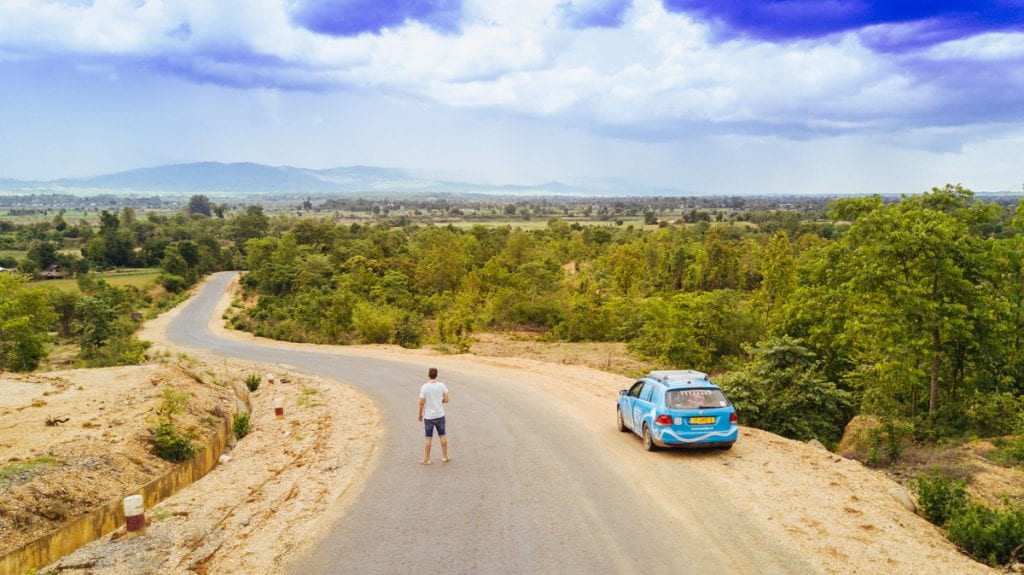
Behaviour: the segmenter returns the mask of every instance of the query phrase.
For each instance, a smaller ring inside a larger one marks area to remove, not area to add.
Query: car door
[[[635,400],[633,408],[633,421],[634,425],[633,429],[639,433],[642,433],[643,422],[645,417],[653,411],[653,396],[656,386],[650,382],[644,382],[645,384],[640,391],[639,397]]]
[[[641,380],[634,383],[630,388],[624,398],[624,404],[621,408],[622,412],[623,421],[626,426],[631,429],[636,430],[633,420],[634,409],[635,403],[640,396],[645,382]]]

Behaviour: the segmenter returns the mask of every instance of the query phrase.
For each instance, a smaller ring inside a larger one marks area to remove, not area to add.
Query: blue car
[[[627,390],[621,390],[617,407],[617,427],[622,432],[631,430],[642,438],[645,450],[652,451],[660,447],[712,447],[730,449],[738,437],[737,413],[721,389],[707,378],[707,374],[690,370],[672,370],[668,371],[653,371],[636,382]]]

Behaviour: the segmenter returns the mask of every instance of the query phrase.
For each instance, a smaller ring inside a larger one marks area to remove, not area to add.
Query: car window
[[[640,396],[641,400],[646,401],[651,401],[654,390],[656,386],[653,384],[647,384],[642,391]]]
[[[725,407],[729,405],[729,403],[722,391],[718,389],[686,389],[684,390],[669,390],[666,395],[666,405],[671,409],[707,409]]]
[[[643,387],[644,383],[643,381],[638,381],[629,389],[628,395],[635,398],[640,396],[641,391]]]

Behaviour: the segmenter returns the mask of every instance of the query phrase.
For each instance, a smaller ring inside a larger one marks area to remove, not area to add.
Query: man
[[[437,381],[437,368],[429,368],[428,373],[429,381],[422,386],[419,397],[419,421],[424,422],[425,434],[424,457],[419,463],[430,466],[430,456],[433,433],[436,427],[442,451],[443,463],[449,462],[445,424],[444,404],[449,402],[448,389],[444,383]]]

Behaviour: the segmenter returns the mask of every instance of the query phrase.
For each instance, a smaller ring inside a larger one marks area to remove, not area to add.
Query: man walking
[[[433,433],[436,428],[441,446],[444,464],[449,462],[445,424],[444,404],[449,402],[448,389],[444,383],[437,381],[437,368],[429,368],[428,373],[429,381],[422,386],[419,397],[419,421],[424,422],[425,433],[424,456],[420,463],[429,466]]]

